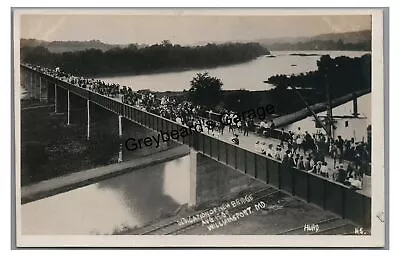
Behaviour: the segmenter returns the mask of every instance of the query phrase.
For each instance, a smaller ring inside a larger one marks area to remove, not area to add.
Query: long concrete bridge
[[[364,226],[370,226],[371,214],[371,198],[355,191],[344,185],[310,173],[291,167],[283,167],[281,162],[224,141],[206,134],[197,132],[185,137],[178,137],[177,142],[190,146],[190,176],[191,180],[190,197],[189,205],[196,205],[196,164],[199,153],[230,167],[244,174],[274,187],[308,203],[313,204],[321,208],[332,212],[344,218]],[[79,87],[59,78],[35,69],[27,65],[21,65],[21,85],[26,88],[27,92],[30,97],[44,101],[54,102],[54,112],[58,112],[61,107],[67,112],[67,124],[71,123],[71,94],[86,102],[86,138],[91,138],[91,106],[96,105],[115,114],[115,121],[118,125],[118,133],[121,137],[124,133],[122,119],[136,123],[153,131],[168,131],[186,129],[191,129],[186,126],[122,102],[118,99],[113,98]]]

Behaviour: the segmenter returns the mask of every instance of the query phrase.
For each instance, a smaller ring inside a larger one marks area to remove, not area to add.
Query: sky
[[[355,31],[371,29],[371,15],[341,15],[321,16],[317,15],[301,16],[264,16],[244,15],[238,16],[228,15],[183,15],[178,13],[174,15],[92,15],[76,14],[72,15],[24,14],[20,16],[20,32],[21,38],[31,38],[49,41],[63,41],[74,40],[81,41],[94,39],[113,44],[126,44],[130,43],[147,44],[154,44],[168,39],[174,44],[190,45],[208,42],[247,41],[266,38],[295,37],[311,36],[328,33]]]

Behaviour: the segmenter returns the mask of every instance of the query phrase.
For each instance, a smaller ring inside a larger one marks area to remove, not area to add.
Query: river
[[[62,235],[81,234],[109,234],[120,231],[125,227],[139,227],[162,217],[173,215],[183,205],[189,202],[189,155],[177,159],[131,172],[63,193],[22,205],[22,234]]]
[[[178,91],[189,90],[190,86],[190,82],[196,73],[208,71],[210,75],[218,77],[223,81],[223,90],[232,90],[245,89],[253,91],[270,89],[273,86],[262,82],[272,76],[278,74],[296,74],[311,71],[317,69],[317,61],[320,57],[320,55],[329,54],[332,58],[340,56],[358,57],[371,52],[355,51],[274,51],[270,53],[276,57],[274,58],[263,56],[248,62],[239,64],[206,69],[196,69],[177,72],[158,73],[152,74],[99,77],[99,79],[112,83],[118,83],[121,85],[130,87],[134,90],[147,89],[154,91]],[[316,54],[319,56],[293,56],[292,53],[311,54]]]

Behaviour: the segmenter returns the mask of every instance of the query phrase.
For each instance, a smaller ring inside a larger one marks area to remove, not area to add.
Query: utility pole
[[[319,118],[315,112],[310,108],[310,106],[305,99],[296,88],[296,87],[290,84],[287,86],[291,87],[294,91],[299,97],[303,102],[305,105],[305,106],[319,124],[325,131],[326,132],[328,137],[332,140],[334,140],[333,139],[329,131],[330,131],[328,127],[326,126],[325,125],[323,121],[319,119]]]
[[[327,132],[329,137],[333,137],[333,123],[331,103],[330,96],[330,87],[328,79],[328,69],[326,70],[325,79],[326,91],[327,109]]]

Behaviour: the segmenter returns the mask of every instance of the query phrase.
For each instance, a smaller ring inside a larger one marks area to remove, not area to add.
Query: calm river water
[[[110,234],[115,231],[119,231],[125,226],[130,227],[141,226],[162,216],[172,214],[189,201],[189,155],[178,159],[121,175],[87,186],[22,205],[22,234],[56,234],[60,235],[93,234]]]
[[[359,57],[370,52],[354,51],[274,51],[270,54],[277,56],[274,58],[263,56],[249,62],[240,64],[206,69],[197,69],[185,71],[142,75],[115,76],[113,77],[98,77],[102,80],[130,87],[134,90],[147,89],[155,91],[181,91],[190,89],[190,82],[196,73],[207,71],[213,76],[220,78],[224,84],[222,89],[227,90],[247,89],[253,91],[270,89],[271,85],[262,82],[275,74],[294,74],[311,71],[317,69],[317,61],[321,55],[328,54],[333,58],[339,56]],[[318,56],[292,56],[293,53],[312,54],[318,54]]]

